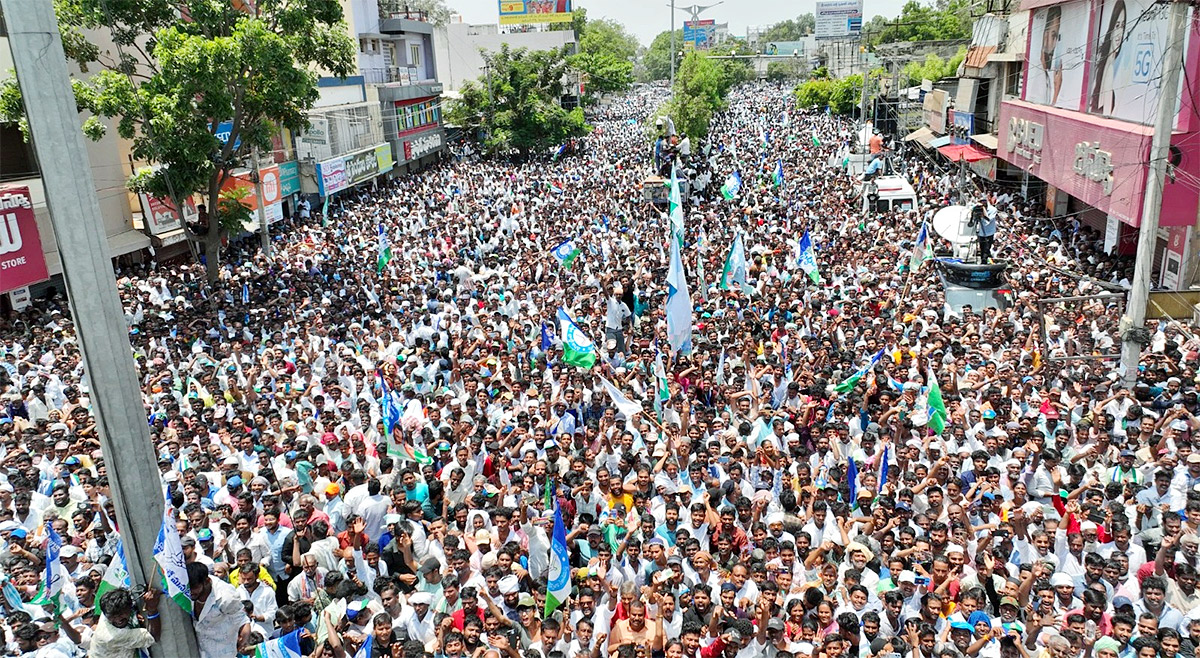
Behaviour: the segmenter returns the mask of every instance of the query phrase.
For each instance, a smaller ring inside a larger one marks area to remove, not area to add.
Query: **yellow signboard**
[[[573,18],[572,13],[572,0],[499,0],[499,21],[500,25],[518,24],[570,22]]]

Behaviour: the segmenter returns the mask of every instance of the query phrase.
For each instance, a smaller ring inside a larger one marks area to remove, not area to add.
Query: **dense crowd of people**
[[[478,658],[1193,658],[1200,643],[1200,466],[1196,338],[1176,323],[1156,325],[1133,387],[1113,360],[1104,322],[1120,312],[1106,301],[1057,309],[1043,339],[1042,299],[1094,295],[1128,285],[1129,262],[1104,253],[1102,237],[1072,217],[1051,219],[1013,186],[966,179],[921,151],[893,153],[892,162],[920,193],[916,209],[866,214],[843,155],[859,139],[851,120],[795,105],[787,88],[762,83],[739,86],[703,141],[690,142],[675,167],[690,182],[681,250],[693,308],[691,350],[671,350],[665,315],[671,231],[667,209],[644,201],[655,150],[647,113],[663,102],[663,88],[643,87],[596,112],[593,132],[574,155],[517,163],[481,158],[469,150],[431,169],[353,191],[276,238],[270,259],[251,246],[233,245],[212,288],[199,264],[118,273],[164,496],[182,544],[201,657],[269,655],[295,638],[295,655]],[[72,320],[64,299],[52,299],[0,321],[0,549],[5,639],[9,656],[127,656],[154,643],[165,598],[125,586],[98,593],[118,551],[107,478]],[[967,196],[999,213],[992,258],[1009,263],[1007,309],[948,308],[933,265],[913,257],[917,232],[937,208]],[[565,363],[560,308],[595,342],[596,364],[588,369]],[[51,530],[63,543],[56,553],[68,577],[58,606],[39,597]],[[556,517],[564,527],[570,594],[548,601]],[[725,265],[738,235],[747,251],[746,285],[723,285]],[[800,236],[808,232],[818,275],[800,269]],[[552,252],[568,238],[580,249],[567,269]],[[394,252],[389,261],[376,252],[381,225]],[[732,195],[718,191],[735,170],[742,182]]]

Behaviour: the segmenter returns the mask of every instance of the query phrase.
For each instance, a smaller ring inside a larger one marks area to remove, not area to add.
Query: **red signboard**
[[[28,187],[0,188],[0,294],[49,279],[35,218],[32,199]]]

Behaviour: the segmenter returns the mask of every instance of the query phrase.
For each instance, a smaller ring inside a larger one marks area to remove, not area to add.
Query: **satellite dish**
[[[944,207],[936,212],[932,221],[934,231],[941,237],[947,240],[956,246],[964,246],[973,243],[976,238],[975,229],[969,225],[970,213],[970,208],[962,205]]]

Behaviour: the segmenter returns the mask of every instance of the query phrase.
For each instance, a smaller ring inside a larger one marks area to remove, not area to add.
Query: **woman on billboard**
[[[1093,79],[1093,89],[1089,105],[1089,112],[1109,116],[1114,114],[1116,107],[1116,98],[1115,93],[1117,76],[1122,68],[1121,57],[1125,36],[1127,11],[1124,0],[1115,0],[1112,4],[1107,30],[1101,42],[1097,58],[1097,69]]]

